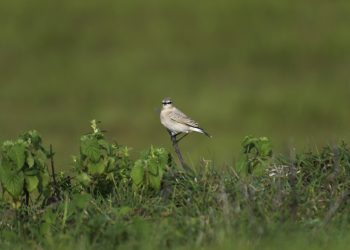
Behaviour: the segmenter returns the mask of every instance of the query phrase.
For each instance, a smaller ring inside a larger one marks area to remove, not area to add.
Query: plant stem
[[[27,189],[26,188],[26,180],[24,183],[24,187],[25,199],[25,203],[28,208],[29,205],[29,193]]]
[[[54,156],[52,144],[50,144],[50,156],[51,164],[52,176],[54,184],[55,193],[58,197],[60,196],[59,193],[59,189],[58,187],[55,173],[54,162],[53,156]]]
[[[64,209],[62,221],[61,228],[62,232],[64,230],[67,218],[68,210],[68,195],[66,195],[65,198]]]

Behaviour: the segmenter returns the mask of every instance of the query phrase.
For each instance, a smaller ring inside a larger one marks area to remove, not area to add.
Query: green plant
[[[33,130],[23,134],[15,141],[6,141],[2,144],[0,156],[0,180],[3,191],[3,198],[11,204],[15,208],[20,208],[23,198],[28,206],[29,203],[31,194],[32,195],[48,197],[49,193],[48,186],[50,179],[48,169],[47,160],[50,154],[43,146],[41,137],[37,131]]]
[[[155,190],[159,190],[161,186],[162,178],[168,162],[168,152],[163,148],[154,148],[153,146],[148,150],[142,153],[141,159],[137,160],[134,165],[131,172],[131,177],[133,182],[133,186],[136,190],[142,187],[149,187]]]
[[[266,137],[260,137],[246,136],[243,141],[241,145],[242,145],[242,154],[237,164],[238,171],[243,174],[250,174],[261,175],[266,169],[270,162],[272,154],[272,149],[270,140]]]
[[[129,179],[129,176],[131,161],[129,157],[129,148],[125,147],[106,141],[103,131],[97,126],[96,119],[91,122],[92,133],[82,136],[80,140],[80,157],[73,157],[75,169],[75,171],[79,174],[75,177],[85,190],[92,192],[99,193],[104,195],[110,193],[117,185],[117,183],[127,183]]]
[[[275,242],[278,250],[282,242],[294,235],[298,238],[305,234],[305,246],[309,246],[311,241],[317,250],[321,244],[333,247],[329,242],[342,242],[346,247],[349,227],[350,151],[345,143],[325,147],[320,150],[297,153],[292,156],[272,157],[271,142],[266,138],[246,137],[242,144],[241,171],[237,173],[236,166],[219,167],[210,160],[203,160],[198,171],[184,172],[175,168],[168,152],[162,148],[152,147],[142,153],[140,158],[134,163],[130,160],[128,148],[108,143],[96,122],[92,121],[92,133],[81,136],[80,155],[76,159],[72,177],[61,171],[49,182],[47,160],[51,158],[53,167],[52,148],[49,153],[42,145],[41,137],[34,130],[21,135],[18,140],[4,142],[1,149],[0,178],[4,199],[0,199],[0,249],[40,248],[55,249],[93,249],[97,248],[112,249],[165,249],[180,248],[201,249],[206,247],[231,249],[234,242],[240,250],[242,242],[250,246],[242,249],[264,248],[263,244]],[[39,181],[31,181],[33,175]],[[304,232],[312,231],[312,237]],[[47,174],[48,183],[43,182]],[[103,166],[96,167],[101,161]]]

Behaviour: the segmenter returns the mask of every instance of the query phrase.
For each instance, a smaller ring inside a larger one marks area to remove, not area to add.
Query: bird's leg
[[[172,132],[171,130],[167,129],[168,134],[169,132],[170,137],[176,136],[175,137],[179,134],[177,134]]]
[[[177,138],[177,143],[181,142],[179,141],[181,140],[187,136],[189,134],[187,133],[186,132],[183,136],[178,139]],[[178,133],[176,136],[179,135]]]

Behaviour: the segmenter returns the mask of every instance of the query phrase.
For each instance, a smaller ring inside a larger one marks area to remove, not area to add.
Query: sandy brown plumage
[[[201,128],[200,128],[198,123],[194,121],[194,120],[172,105],[172,101],[168,98],[167,98],[163,100],[163,108],[160,114],[161,123],[173,134],[175,135],[181,133],[185,133],[196,132],[204,134],[208,136],[208,137],[212,137],[210,135]]]
[[[168,114],[170,118],[171,119],[176,122],[180,123],[193,127],[198,128],[199,126],[199,124],[193,120],[193,119],[189,117],[181,111],[178,109],[174,107],[171,108],[173,109],[170,109]]]

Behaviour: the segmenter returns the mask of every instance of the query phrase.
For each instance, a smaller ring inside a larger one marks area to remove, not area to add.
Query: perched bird
[[[182,112],[172,105],[172,102],[170,98],[165,98],[162,102],[163,107],[160,113],[160,119],[163,126],[165,126],[171,135],[171,136],[175,136],[181,133],[183,133],[187,134],[191,132],[196,132],[204,134],[209,137],[211,137],[208,133],[198,126],[200,125]]]

